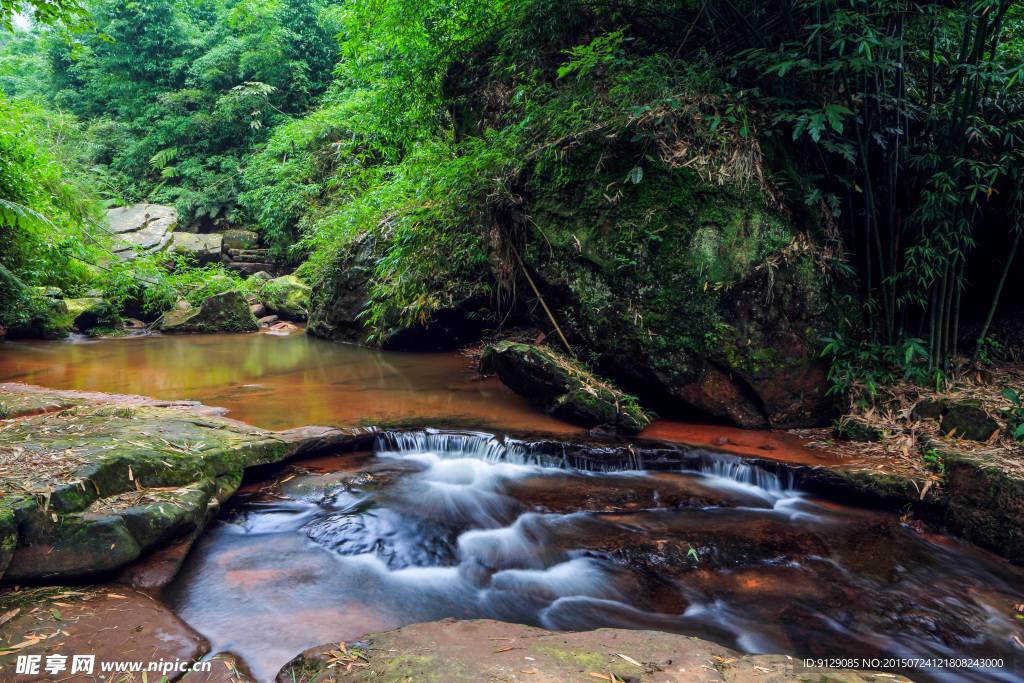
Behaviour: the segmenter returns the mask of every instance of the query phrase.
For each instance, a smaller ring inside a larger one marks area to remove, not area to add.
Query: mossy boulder
[[[287,275],[267,281],[260,289],[259,296],[261,304],[281,318],[288,320],[306,320],[308,313],[311,288],[294,275]]]
[[[97,297],[86,297],[74,299],[66,299],[65,302],[74,325],[78,330],[83,332],[104,323],[113,322],[113,312],[110,306],[104,299]]]
[[[597,367],[629,391],[649,400],[664,414],[724,420],[743,427],[789,427],[828,424],[834,413],[834,401],[827,396],[827,362],[820,359],[821,338],[839,327],[843,313],[836,304],[841,285],[827,275],[828,261],[788,218],[768,208],[759,190],[710,184],[691,168],[673,168],[644,154],[641,145],[596,135],[576,141],[570,155],[552,150],[537,155],[523,173],[524,206],[531,220],[519,222],[522,258],[552,313],[572,343],[595,358]],[[643,179],[636,184],[623,181],[639,163],[644,167]],[[546,330],[552,328],[542,308],[535,307],[534,322]]]
[[[236,289],[206,298],[198,308],[172,310],[165,315],[161,324],[161,331],[165,333],[207,333],[230,332],[253,332],[259,330],[259,325],[250,308],[250,304],[242,293]]]
[[[553,416],[588,427],[599,426],[610,428],[615,431],[630,434],[639,432],[650,421],[633,399],[623,394],[585,370],[577,363],[549,348],[506,341],[486,348],[481,356],[481,372],[496,372],[503,383]]]
[[[952,407],[943,415],[940,425],[942,433],[965,439],[977,441],[987,441],[999,428],[999,424],[980,407],[962,403]]]
[[[840,440],[856,442],[879,442],[883,437],[882,432],[876,428],[861,422],[850,420],[843,422],[837,422],[833,428],[833,436]]]
[[[360,315],[369,303],[369,290],[380,248],[375,236],[368,232],[353,236],[343,247],[336,250],[333,259],[321,272],[314,274],[314,285],[311,296],[307,329],[308,334],[336,341],[365,343],[373,330]]]

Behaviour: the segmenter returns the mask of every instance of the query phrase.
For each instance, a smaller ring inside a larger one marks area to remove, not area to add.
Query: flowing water
[[[778,652],[810,656],[895,656],[940,657],[990,654],[1006,660],[1004,670],[957,669],[907,673],[918,680],[969,681],[1021,680],[1012,670],[1013,637],[1024,637],[1012,604],[1021,601],[1022,571],[910,518],[821,501],[794,490],[783,480],[727,456],[712,460],[698,472],[582,472],[486,436],[420,432],[383,435],[374,453],[328,456],[287,467],[268,485],[249,488],[200,541],[166,596],[185,620],[211,640],[214,650],[239,654],[264,681],[298,652],[311,646],[444,617],[489,618],[561,630],[607,627],[653,629],[699,636],[749,652]]]
[[[281,665],[306,647],[443,617],[487,617],[557,629],[650,628],[704,637],[742,650],[814,656],[1002,656],[1008,668],[908,671],[916,681],[1024,681],[1024,668],[1014,671],[1013,653],[1024,651],[1024,632],[1014,604],[1024,603],[1023,571],[913,518],[820,500],[792,489],[788,482],[725,455],[707,455],[696,472],[587,472],[570,469],[563,459],[535,455],[526,447],[479,434],[385,433],[374,453],[327,456],[288,466],[273,479],[240,491],[196,545],[165,597],[215,648],[242,656],[261,680],[270,680]],[[472,360],[461,355],[383,352],[308,338],[256,334],[0,343],[0,381],[21,381],[53,388],[142,394],[170,400],[191,399],[231,409],[230,416],[264,428],[283,429],[307,424],[466,427],[539,434],[580,431],[539,412],[495,379],[476,376]],[[789,435],[660,421],[644,431],[647,436],[814,464],[830,458]]]

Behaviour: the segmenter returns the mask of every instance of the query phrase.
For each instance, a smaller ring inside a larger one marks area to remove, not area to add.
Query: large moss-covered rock
[[[453,349],[479,340],[484,329],[492,325],[490,320],[479,313],[491,303],[472,293],[479,290],[479,283],[467,283],[454,280],[446,283],[447,288],[442,297],[453,303],[435,310],[430,320],[407,327],[385,325],[376,330],[368,324],[365,312],[370,303],[372,283],[377,261],[387,247],[386,239],[370,233],[361,233],[338,245],[332,262],[321,271],[311,275],[312,287],[307,334],[337,341],[366,344],[376,332],[375,342],[385,349],[398,350]]]
[[[308,313],[311,288],[293,275],[287,275],[267,281],[260,289],[259,296],[261,303],[268,309],[282,318],[288,320],[306,320]]]
[[[198,308],[172,310],[165,315],[161,324],[161,331],[168,333],[254,332],[259,330],[259,325],[250,308],[249,302],[237,289],[208,297]]]
[[[788,427],[827,423],[832,416],[832,403],[826,396],[827,363],[820,358],[820,338],[838,327],[840,320],[835,283],[826,275],[823,261],[800,231],[786,218],[768,209],[756,188],[745,191],[709,184],[690,168],[671,168],[642,154],[641,146],[594,136],[578,145],[568,159],[552,150],[537,156],[524,174],[525,210],[532,220],[520,222],[526,241],[522,257],[547,304],[573,343],[597,357],[597,367],[630,390],[656,403],[660,412],[720,419],[745,427]],[[644,165],[644,178],[637,185],[622,182],[638,162]],[[546,315],[538,306],[534,318],[541,327],[551,328]]]
[[[110,306],[104,299],[97,297],[85,297],[74,299],[66,299],[65,302],[74,325],[78,330],[83,332],[100,324],[114,314]]]
[[[576,363],[549,348],[506,341],[486,348],[481,356],[481,372],[495,371],[504,383],[555,417],[586,426],[604,426],[620,432],[632,434],[641,431],[649,420],[632,398],[624,395],[583,369]]]
[[[950,434],[959,438],[977,441],[987,441],[999,428],[999,424],[984,411],[981,407],[967,404],[959,404],[954,406],[942,416],[940,428],[943,434]]]
[[[311,293],[307,334],[343,342],[365,343],[372,330],[360,315],[369,302],[369,289],[378,256],[378,241],[372,233],[364,233],[357,236],[336,252],[333,261],[324,272],[316,274],[316,284]]]

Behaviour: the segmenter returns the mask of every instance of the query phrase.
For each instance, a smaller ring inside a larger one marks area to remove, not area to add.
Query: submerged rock
[[[238,290],[231,290],[210,297],[202,302],[201,307],[184,310],[180,309],[172,310],[165,315],[161,324],[161,331],[168,333],[197,333],[242,332],[259,331],[259,325],[250,308],[248,301]]]
[[[505,384],[555,417],[586,426],[608,426],[617,431],[632,434],[641,430],[650,421],[633,399],[622,394],[584,370],[577,364],[548,348],[506,341],[484,349],[480,363],[482,372],[494,371]]]
[[[285,320],[305,320],[308,313],[311,288],[293,275],[287,275],[267,281],[260,290],[259,295],[262,304],[269,310]]]

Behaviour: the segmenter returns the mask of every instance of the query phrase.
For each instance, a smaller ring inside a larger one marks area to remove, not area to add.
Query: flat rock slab
[[[137,204],[130,206],[111,209],[106,212],[106,216],[110,230],[115,236],[113,251],[123,256],[125,252],[136,250],[146,252],[151,252],[166,249],[171,240],[170,234],[179,223],[178,211],[172,207],[148,204]]]
[[[172,238],[168,250],[177,253],[188,254],[194,257],[198,262],[203,264],[218,261],[222,252],[223,238],[222,234],[197,234],[176,232],[171,235]]]
[[[331,644],[308,650],[281,669],[277,683],[373,680],[382,683],[427,680],[475,683],[490,680],[550,683],[613,681],[612,677],[631,683],[871,683],[911,682],[905,677],[850,670],[804,668],[797,659],[782,655],[745,655],[701,639],[659,632],[604,629],[586,632],[557,632],[488,620],[447,620],[410,626],[366,637],[358,643]]]
[[[204,526],[218,505],[238,487],[246,467],[279,462],[296,454],[320,448],[364,445],[372,439],[372,431],[313,428],[281,435],[201,412],[191,401],[179,406],[130,396],[123,404],[113,398],[73,392],[45,392],[19,384],[0,385],[0,401],[21,406],[22,412],[59,411],[0,421],[0,582],[8,583],[39,579],[55,580],[121,569],[164,544]],[[141,585],[160,585],[167,577],[139,580]]]
[[[50,588],[0,592],[0,618],[15,613],[0,629],[0,649],[13,648],[0,653],[0,679],[5,683],[27,683],[41,680],[84,681],[117,680],[118,674],[102,673],[102,663],[121,662],[141,662],[144,669],[152,662],[167,661],[195,662],[210,650],[207,641],[183,622],[166,607],[148,596],[122,586],[101,588]],[[18,655],[39,656],[39,670],[35,673],[15,673]],[[95,655],[92,674],[81,671],[71,674],[74,655]],[[51,674],[45,670],[48,656],[55,656],[67,668]],[[168,680],[180,679],[184,672],[168,671]],[[154,683],[161,679],[161,674],[150,672],[147,678]],[[137,673],[129,680],[141,681],[141,675]],[[67,656],[62,662],[58,656]]]
[[[67,398],[50,394],[32,393],[18,393],[14,394],[4,393],[0,396],[0,419],[10,419],[37,415],[69,409],[74,407],[78,403]]]

